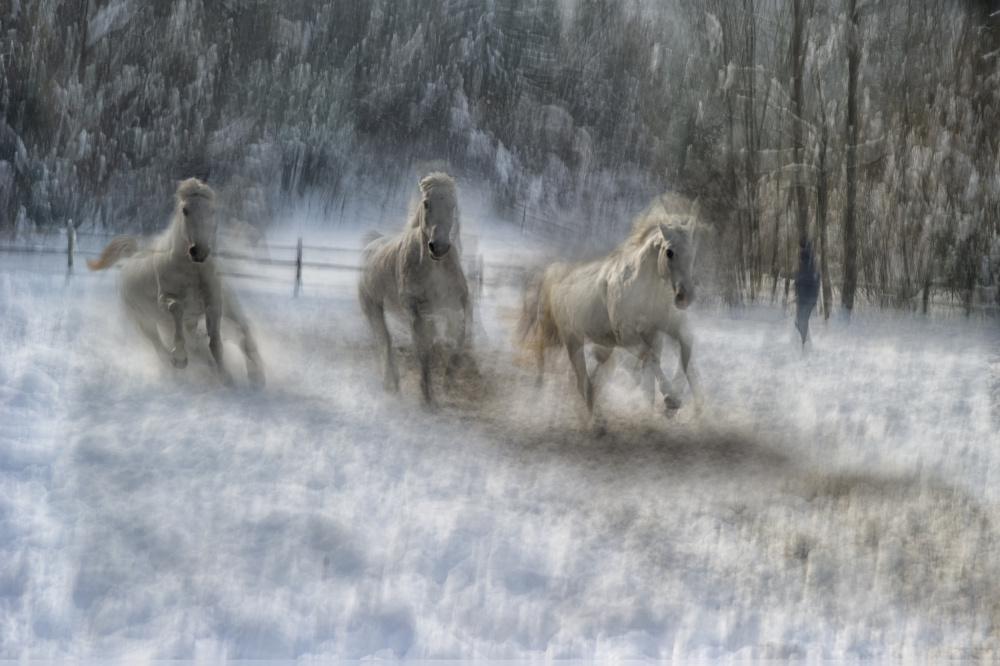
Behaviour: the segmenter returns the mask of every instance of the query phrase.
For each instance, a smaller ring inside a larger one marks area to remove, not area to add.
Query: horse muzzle
[[[690,295],[683,290],[677,290],[675,294],[675,305],[678,309],[683,310],[687,309],[687,308],[693,300],[693,292]]]
[[[450,244],[438,243],[432,241],[428,243],[428,245],[432,260],[440,260],[447,254],[450,249]]]
[[[190,247],[189,254],[192,260],[197,263],[203,263],[208,257],[210,253],[210,247],[195,244]]]

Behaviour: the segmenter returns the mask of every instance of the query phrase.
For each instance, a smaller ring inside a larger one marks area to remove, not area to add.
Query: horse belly
[[[625,327],[640,339],[649,339],[657,333],[666,331],[672,327],[678,313],[672,302],[672,294],[656,279],[653,284],[633,285],[622,292],[616,311],[622,320],[628,322],[629,326]],[[639,339],[621,341],[627,345],[639,343]]]
[[[398,239],[379,237],[371,242],[365,249],[359,283],[359,297],[364,300],[382,305],[388,310],[395,311],[399,310],[396,252],[398,248]]]
[[[158,302],[158,286],[152,265],[147,254],[129,261],[123,266],[119,278],[119,290],[121,298],[131,311],[149,318],[157,318],[163,315]]]
[[[563,282],[560,289],[553,290],[550,305],[564,337],[569,333],[580,339],[588,339],[600,345],[614,345],[615,338],[608,313],[598,291],[593,284],[593,280],[588,280],[586,275],[575,275],[571,273]]]
[[[159,294],[159,287],[153,265],[148,256],[141,256],[125,264],[120,275],[119,290],[123,301],[133,315],[156,320],[160,323],[173,326],[173,318],[160,303]],[[204,298],[197,294],[193,288],[189,287],[182,290],[185,294],[182,301],[185,323],[204,316],[206,306]]]

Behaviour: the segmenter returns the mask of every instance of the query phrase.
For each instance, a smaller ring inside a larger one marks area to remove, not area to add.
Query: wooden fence
[[[215,254],[224,263],[219,275],[230,278],[273,281],[275,277],[257,272],[241,272],[225,265],[236,262],[288,269],[288,279],[293,285],[293,297],[298,298],[301,290],[304,269],[360,272],[359,256],[361,249],[307,244],[299,236],[295,245],[267,244],[261,247],[268,255],[222,249]],[[62,232],[42,234],[42,243],[16,244],[0,244],[0,253],[65,255],[67,276],[73,275],[76,256],[93,257],[99,256],[99,251],[80,250],[79,237],[100,238],[102,247],[111,237],[106,234],[78,232],[71,224],[67,224],[63,248],[52,242],[55,237],[62,236]],[[483,256],[479,254],[464,261],[467,279],[478,294],[483,285]],[[310,254],[345,256],[343,261],[326,261],[308,260],[304,257]],[[270,254],[293,253],[295,258],[272,258]]]
[[[301,291],[304,271],[359,271],[360,249],[343,247],[306,244],[300,236],[295,245],[269,244],[263,246],[267,253],[284,254],[295,258],[275,258],[252,253],[243,253],[222,249],[215,255],[224,261],[220,274],[226,277],[241,279],[273,281],[283,279],[260,272],[242,272],[234,269],[235,264],[243,263],[266,267],[287,268],[294,298],[298,298]],[[111,238],[106,234],[77,232],[71,224],[67,224],[66,230],[39,234],[44,240],[40,243],[0,244],[0,253],[55,254],[66,255],[67,276],[72,276],[76,256],[97,256],[99,252],[80,249],[79,237],[99,238],[101,247]],[[974,313],[987,316],[994,316],[1000,313],[1000,298],[995,287],[977,286],[970,299],[963,299],[962,295],[938,285],[931,285],[929,299],[930,305],[947,310],[963,311],[966,316]],[[484,260],[480,253],[463,261],[467,277],[475,295],[481,294],[484,283]],[[876,292],[860,284],[861,297],[880,310],[882,301],[894,303],[895,308],[916,311],[925,307],[921,296],[915,296],[904,305],[889,297],[880,300]],[[509,285],[516,284],[524,267],[491,264],[490,271],[493,279],[488,283]],[[787,283],[779,286],[777,282],[784,282],[784,276],[770,276],[775,282],[770,291],[762,284],[761,302],[772,301],[767,296],[776,291],[784,291],[783,305],[788,306]],[[306,258],[316,254],[330,256],[343,256],[344,260],[320,261]],[[57,244],[53,240],[64,235],[65,240]],[[704,290],[705,302],[713,300]],[[721,301],[721,294],[716,294],[715,300]]]

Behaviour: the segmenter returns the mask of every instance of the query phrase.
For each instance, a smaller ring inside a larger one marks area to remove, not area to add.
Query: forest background
[[[905,3],[858,0],[303,0],[283,4],[262,0],[3,0],[0,16],[0,234],[71,225],[90,230],[149,232],[164,225],[176,179],[198,175],[221,191],[231,214],[264,229],[303,207],[335,219],[348,198],[413,186],[415,165],[436,159],[483,192],[495,214],[529,229],[613,240],[654,194],[671,188],[698,200],[705,220],[701,260],[719,298],[734,306],[768,296],[793,272],[800,238],[815,247],[822,278],[821,312],[850,312],[859,304],[925,310],[931,293],[943,293],[966,308],[997,301],[1000,255],[1000,6],[968,0],[911,0]]]

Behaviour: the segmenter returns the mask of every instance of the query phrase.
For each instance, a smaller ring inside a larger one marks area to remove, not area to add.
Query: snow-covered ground
[[[555,364],[542,389],[510,340],[520,294],[516,280],[486,281],[475,338],[479,374],[465,373],[432,413],[420,409],[414,361],[401,335],[403,384],[400,396],[383,394],[376,360],[353,296],[354,272],[307,270],[301,296],[293,300],[291,279],[231,280],[254,325],[267,369],[266,390],[247,387],[236,346],[225,349],[237,385],[221,387],[207,365],[194,361],[185,371],[166,370],[119,313],[113,271],[91,275],[81,265],[68,281],[59,256],[1,254],[0,259],[0,659],[129,658],[155,659],[286,658],[531,659],[1000,657],[1000,327],[996,320],[859,314],[851,324],[812,321],[813,337],[804,354],[795,339],[791,310],[762,305],[737,314],[702,306],[689,312],[707,404],[700,415],[688,404],[671,420],[650,406],[624,369],[602,397],[608,433],[598,438],[587,428],[565,364]],[[480,228],[480,247],[489,268],[521,259],[518,231]],[[307,245],[357,244],[359,230],[307,235]]]

